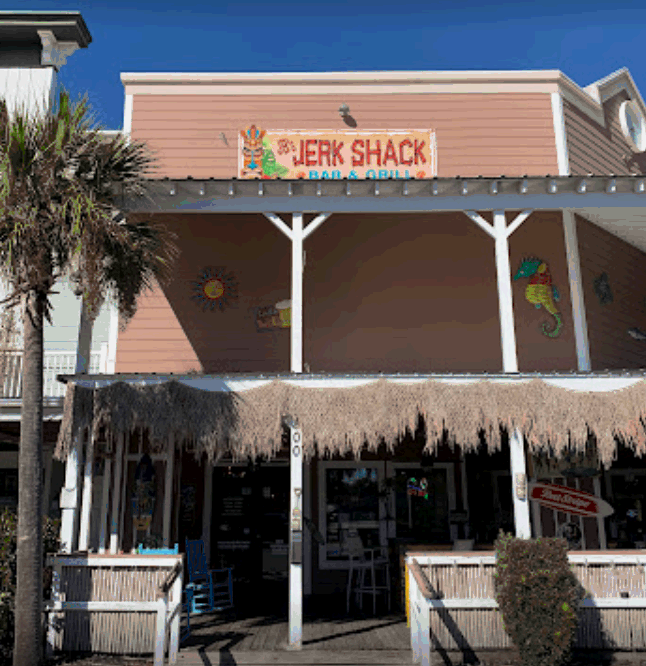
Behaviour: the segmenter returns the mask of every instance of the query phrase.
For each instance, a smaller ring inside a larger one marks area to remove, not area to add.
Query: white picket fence
[[[76,365],[76,351],[60,352],[44,351],[44,385],[43,396],[50,398],[65,397],[65,385],[55,378],[60,374],[74,374]],[[7,356],[5,364],[4,381],[0,381],[0,398],[21,398],[21,388],[22,362],[23,354],[22,350],[4,352]],[[100,351],[90,353],[89,374],[101,374],[106,373],[108,344],[103,343]]]

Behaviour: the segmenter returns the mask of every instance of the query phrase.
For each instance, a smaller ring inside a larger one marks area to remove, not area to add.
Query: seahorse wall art
[[[560,334],[562,326],[561,314],[554,303],[560,299],[559,293],[556,287],[552,285],[552,278],[547,263],[535,257],[523,258],[520,268],[513,279],[529,278],[529,283],[526,288],[525,293],[526,299],[538,309],[543,306],[547,312],[555,318],[556,322],[554,328],[549,328],[547,324],[543,324],[542,331],[546,336],[553,338]]]

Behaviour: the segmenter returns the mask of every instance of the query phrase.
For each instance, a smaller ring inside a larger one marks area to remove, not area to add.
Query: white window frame
[[[619,468],[604,471],[607,498],[614,510],[614,503],[615,497],[613,492],[612,477],[624,477],[627,482],[629,476],[646,476],[646,469]],[[616,527],[616,523],[612,521],[612,516],[610,516],[609,526],[612,533],[614,532]],[[617,539],[617,534],[611,534],[609,538],[613,540],[613,541]],[[646,507],[644,507],[644,511],[646,511]]]
[[[434,462],[428,467],[445,469],[447,474],[447,487],[449,502],[449,511],[455,511],[457,504],[456,500],[455,477],[455,462]],[[387,473],[387,478],[395,478],[395,469],[412,469],[425,466],[420,462],[393,462],[389,461],[386,465]],[[458,525],[450,523],[450,538],[455,541],[458,537]],[[394,493],[391,493],[389,500],[390,515],[395,516],[395,510],[396,510]],[[390,529],[389,538],[396,538],[396,522],[395,520],[390,523]],[[465,489],[464,486],[465,478],[463,478],[463,497]]]
[[[639,107],[634,100],[626,100],[620,105],[619,112],[619,117],[622,133],[635,152],[643,152],[646,148],[646,123],[644,115]],[[641,127],[640,138],[640,144],[637,144],[633,139],[630,133],[627,120],[627,114],[629,109],[636,118]]]
[[[327,538],[327,519],[326,470],[337,468],[345,469],[360,467],[377,470],[377,483],[381,484],[384,479],[384,461],[358,461],[320,461],[318,467],[318,482],[319,488],[318,492],[319,508],[319,528],[322,534]],[[328,561],[327,556],[327,543],[319,545],[319,569],[326,570],[343,570],[350,568],[350,560]],[[379,537],[380,545],[387,546],[385,500],[379,499]]]

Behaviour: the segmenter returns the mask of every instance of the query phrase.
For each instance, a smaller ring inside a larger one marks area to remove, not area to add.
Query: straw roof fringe
[[[274,455],[281,445],[283,416],[291,415],[302,429],[305,456],[354,453],[357,457],[364,445],[374,452],[383,440],[391,451],[406,429],[414,433],[420,413],[424,417],[427,431],[426,453],[433,453],[443,437],[468,451],[479,448],[478,431],[484,431],[490,452],[501,448],[501,429],[521,429],[532,452],[546,451],[559,457],[570,448],[584,452],[593,433],[601,463],[608,468],[616,456],[616,436],[634,449],[637,456],[646,454],[646,431],[642,419],[646,414],[646,381],[640,381],[629,388],[609,392],[575,391],[553,386],[540,379],[524,382],[496,383],[484,380],[471,383],[432,381],[404,384],[381,379],[362,386],[350,388],[317,388],[296,386],[277,379],[261,387],[235,393],[203,391],[172,381],[151,385],[139,385],[120,382],[93,391],[69,383],[56,453],[58,459],[66,457],[72,438],[91,425],[95,436],[103,425],[110,443],[118,435],[146,429],[154,450],[163,450],[172,434],[176,442],[192,443],[198,455],[205,452],[212,461],[227,452],[238,458]]]

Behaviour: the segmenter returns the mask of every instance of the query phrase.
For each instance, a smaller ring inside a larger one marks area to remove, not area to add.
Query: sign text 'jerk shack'
[[[297,131],[267,130],[253,125],[239,132],[239,177],[245,179],[301,179],[310,180],[333,179],[422,179],[434,177],[437,173],[435,134],[429,130],[391,131]]]

